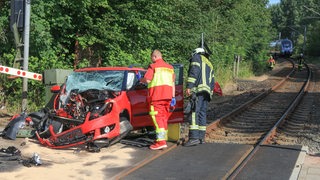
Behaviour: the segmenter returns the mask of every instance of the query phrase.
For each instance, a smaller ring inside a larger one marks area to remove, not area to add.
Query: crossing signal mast
[[[4,73],[9,74],[16,76],[23,77],[22,98],[22,111],[25,111],[27,107],[27,100],[28,82],[28,78],[36,77],[32,79],[41,80],[43,76],[39,76],[39,74],[35,75],[37,73],[33,73],[28,72],[29,43],[30,22],[31,0],[11,0],[11,7],[10,26],[11,30],[14,34],[14,36],[16,47],[16,56],[13,64],[13,68],[2,66],[0,66],[0,73]],[[23,43],[21,43],[19,32],[23,32],[24,36],[23,37]],[[23,46],[23,57],[21,51]],[[20,70],[22,65],[22,70]]]

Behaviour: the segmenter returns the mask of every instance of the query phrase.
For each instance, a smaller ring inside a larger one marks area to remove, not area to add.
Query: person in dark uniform
[[[298,70],[301,71],[303,67],[304,62],[304,58],[302,52],[298,58]]]
[[[186,89],[186,95],[193,97],[195,106],[192,111],[192,112],[189,124],[189,138],[187,142],[182,145],[186,146],[186,147],[204,143],[205,141],[206,126],[207,120],[206,122],[206,117],[208,102],[212,99],[212,95],[214,87],[214,74],[213,67],[212,63],[208,60],[208,55],[203,48],[197,48],[193,51],[189,66],[188,75]]]

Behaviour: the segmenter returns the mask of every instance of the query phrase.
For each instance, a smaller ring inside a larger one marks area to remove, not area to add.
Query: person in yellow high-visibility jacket
[[[170,114],[171,114],[170,110],[170,106],[175,106],[176,102],[175,97],[175,83],[174,85],[175,79],[174,70],[172,66],[164,61],[162,57],[162,53],[158,50],[154,50],[151,55],[151,59],[153,63],[149,65],[148,69],[144,77],[139,81],[148,83],[148,101],[150,105],[150,115],[153,121],[156,132],[157,137],[156,142],[149,147],[149,148],[153,150],[162,149],[167,147],[166,140],[167,136],[168,120]]]
[[[270,56],[269,60],[268,61],[268,67],[272,70],[275,66],[276,63],[273,57],[274,56]]]

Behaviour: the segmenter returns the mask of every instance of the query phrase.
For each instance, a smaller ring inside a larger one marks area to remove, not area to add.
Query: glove
[[[137,74],[136,72],[136,76],[139,81],[141,79],[141,75],[139,71]]]
[[[176,104],[176,100],[174,96],[171,101],[170,106],[175,106]]]

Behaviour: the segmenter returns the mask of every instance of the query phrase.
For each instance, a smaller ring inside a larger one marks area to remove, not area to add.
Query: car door
[[[127,91],[127,95],[130,102],[131,108],[131,119],[130,121],[134,129],[138,129],[139,127],[152,126],[153,126],[153,123],[151,118],[149,115],[149,106],[147,102],[147,97],[148,93],[147,84],[142,83],[138,81],[138,80],[135,75],[134,77],[134,81],[132,87]],[[135,74],[140,73],[143,78],[146,71],[140,71],[138,72],[134,72]]]
[[[183,116],[184,116],[183,111],[184,104],[183,85],[184,80],[183,77],[183,65],[181,64],[173,64],[175,75],[175,91],[176,105],[173,110],[172,108],[172,113],[169,118],[168,123],[177,123],[182,122],[184,121]]]
[[[127,92],[129,100],[131,104],[131,123],[134,128],[137,129],[140,127],[153,126],[153,123],[150,115],[149,114],[149,105],[147,102],[147,97],[148,93],[147,84],[140,83],[136,83],[132,88],[132,89]],[[173,64],[175,75],[176,76],[175,83],[176,89],[175,87],[176,102],[177,100],[176,106],[172,109],[172,113],[169,117],[168,123],[174,123],[183,122],[183,65],[179,64]],[[145,72],[141,71],[140,74],[141,72],[142,77],[144,76]]]

